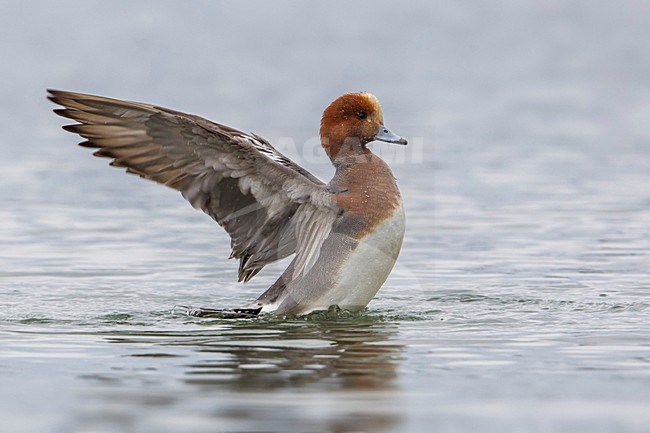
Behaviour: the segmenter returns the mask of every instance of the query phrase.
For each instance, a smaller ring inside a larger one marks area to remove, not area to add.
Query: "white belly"
[[[346,260],[337,276],[335,285],[324,294],[324,298],[318,303],[325,307],[336,305],[343,309],[350,310],[358,310],[364,308],[376,294],[389,275],[397,259],[402,245],[405,228],[405,216],[401,203],[391,217],[386,220],[371,233],[361,239],[359,243]]]

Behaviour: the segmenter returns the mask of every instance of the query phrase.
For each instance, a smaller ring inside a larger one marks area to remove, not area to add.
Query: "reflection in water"
[[[400,417],[392,410],[388,392],[396,389],[397,369],[402,358],[403,345],[395,343],[397,326],[359,313],[349,318],[330,320],[326,317],[285,321],[267,318],[202,322],[200,329],[189,332],[152,333],[126,332],[108,338],[109,342],[127,345],[127,356],[149,361],[149,373],[166,362],[174,363],[174,394],[179,396],[179,403],[186,405],[188,399],[197,401],[190,410],[206,423],[228,420],[226,425],[219,424],[223,430],[246,429],[263,423],[273,430],[383,431],[393,429]],[[142,389],[128,398],[132,406],[136,402],[150,406],[155,399],[151,395],[160,392],[158,383],[145,398],[140,398]],[[103,397],[113,400],[121,394],[119,387]],[[170,403],[168,397],[160,400],[167,407]],[[183,392],[177,392],[180,382]],[[188,357],[192,363],[183,363]]]
[[[317,384],[319,388],[386,389],[392,386],[400,346],[386,342],[391,332],[382,324],[349,321],[342,323],[324,321],[313,323],[308,322],[277,324],[270,329],[260,330],[257,324],[234,325],[214,339],[195,344],[195,350],[208,354],[204,361],[189,366],[187,383],[206,384],[225,383],[236,390],[249,390],[268,389]]]

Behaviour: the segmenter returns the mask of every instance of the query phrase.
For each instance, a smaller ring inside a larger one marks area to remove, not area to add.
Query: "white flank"
[[[346,259],[336,279],[336,284],[324,293],[320,300],[311,306],[310,311],[325,309],[332,305],[338,305],[341,309],[352,310],[358,310],[363,308],[370,302],[387,278],[395,264],[401,248],[405,229],[405,215],[401,202],[399,207],[395,210],[392,216],[380,225],[371,233],[361,239],[358,245]]]

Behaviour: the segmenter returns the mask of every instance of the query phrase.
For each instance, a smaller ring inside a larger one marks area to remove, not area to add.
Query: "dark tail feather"
[[[176,305],[172,311],[172,315],[179,313],[184,315],[196,317],[209,318],[237,319],[242,318],[252,318],[258,316],[263,307],[253,308],[217,309],[186,306]]]

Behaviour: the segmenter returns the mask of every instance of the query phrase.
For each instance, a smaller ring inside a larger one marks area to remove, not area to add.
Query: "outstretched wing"
[[[296,273],[304,273],[313,263],[338,211],[331,194],[321,181],[280,153],[262,138],[195,116],[151,105],[50,89],[48,99],[66,108],[53,110],[59,115],[80,122],[63,128],[87,139],[79,145],[98,149],[93,155],[113,159],[110,165],[125,168],[130,172],[176,189],[196,208],[201,209],[223,227],[231,237],[231,257],[240,259],[239,280],[248,281],[267,264],[289,256],[298,250]]]

